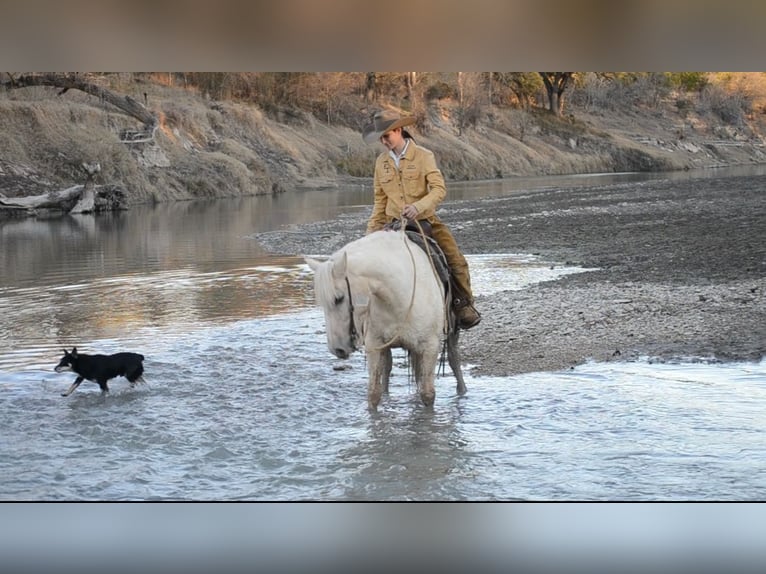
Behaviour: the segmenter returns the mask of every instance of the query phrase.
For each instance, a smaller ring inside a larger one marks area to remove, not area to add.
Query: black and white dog
[[[57,372],[72,371],[78,375],[76,379],[69,388],[62,396],[66,397],[76,390],[83,380],[95,381],[104,393],[109,391],[107,381],[118,376],[123,376],[134,386],[136,382],[145,382],[142,377],[144,355],[130,352],[122,352],[110,355],[88,355],[81,353],[74,347],[71,353],[64,349],[64,356],[54,370]]]

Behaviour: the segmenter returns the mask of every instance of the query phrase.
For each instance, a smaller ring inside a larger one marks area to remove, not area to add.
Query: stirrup
[[[481,320],[481,315],[475,307],[471,303],[467,303],[455,310],[458,327],[464,330],[467,330],[479,324]],[[469,317],[464,317],[463,314],[467,311]]]

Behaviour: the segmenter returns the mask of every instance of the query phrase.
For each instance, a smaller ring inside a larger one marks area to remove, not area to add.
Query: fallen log
[[[89,164],[83,162],[82,167],[86,174],[86,182],[63,190],[48,192],[40,195],[10,198],[0,194],[0,214],[20,214],[22,210],[27,215],[36,215],[39,210],[55,210],[64,213],[93,213],[101,211],[112,211],[126,209],[125,194],[123,190],[115,186],[102,186],[97,188],[95,184],[95,176],[101,169],[98,163]]]
[[[4,197],[0,197],[0,208],[9,209],[25,209],[33,212],[38,209],[60,209],[68,212],[81,196],[85,185],[77,185],[67,189],[34,196],[10,198]]]

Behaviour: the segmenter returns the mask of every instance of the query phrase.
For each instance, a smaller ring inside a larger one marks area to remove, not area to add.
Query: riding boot
[[[460,250],[453,236],[447,226],[442,223],[436,215],[428,219],[432,227],[432,234],[444,253],[450,270],[450,281],[453,298],[452,303],[456,318],[458,327],[462,329],[469,329],[480,323],[481,317],[473,304],[473,299],[470,282],[470,275],[467,262]]]
[[[481,315],[474,306],[472,298],[466,295],[464,291],[460,288],[451,276],[452,304],[457,320],[458,327],[462,329],[467,330],[479,324],[481,320]]]

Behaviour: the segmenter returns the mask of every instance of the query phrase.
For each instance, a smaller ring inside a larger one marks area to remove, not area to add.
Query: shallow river
[[[321,311],[314,307],[310,272],[299,258],[270,256],[251,236],[291,223],[324,219],[369,203],[361,189],[139,208],[118,215],[0,222],[0,500],[133,500],[137,499],[242,500],[753,500],[766,498],[766,364],[651,364],[647,361],[618,364],[587,364],[570,371],[499,378],[473,377],[466,365],[468,394],[458,398],[451,374],[438,377],[434,410],[423,409],[408,378],[404,354],[396,350],[391,391],[375,414],[367,412],[364,357],[358,353],[346,362],[333,357],[326,348]],[[131,389],[123,378],[112,380],[110,394],[102,397],[96,384],[85,382],[68,398],[60,397],[75,375],[52,372],[65,346],[90,354],[133,350],[144,354],[147,384]],[[534,282],[584,270],[565,268],[521,254],[468,255],[477,294],[519,288]],[[513,193],[490,182],[456,187],[459,195]]]

